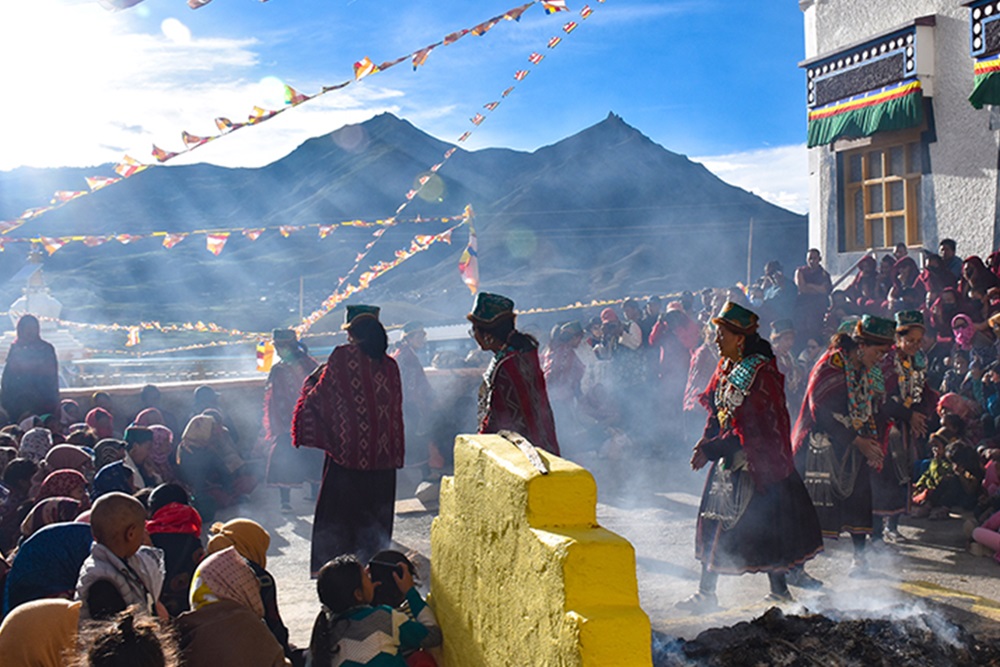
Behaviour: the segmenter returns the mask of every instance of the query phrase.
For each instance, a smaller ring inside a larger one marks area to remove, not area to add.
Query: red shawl
[[[536,350],[518,352],[509,350],[491,365],[492,373],[484,377],[485,405],[481,406],[479,433],[496,433],[501,430],[510,430],[521,434],[534,445],[559,456],[554,419],[548,397],[545,380]]]
[[[294,412],[292,434],[294,446],[323,449],[338,465],[355,470],[384,470],[403,467],[404,457],[404,439],[401,379],[396,361],[387,356],[375,361],[366,355],[356,344],[337,346],[332,352],[318,381],[314,386],[307,379]]]
[[[790,424],[784,393],[784,380],[773,358],[759,367],[743,402],[734,412],[727,428],[719,433],[718,439],[736,435],[747,458],[750,473],[758,489],[762,490],[769,485],[787,478],[793,472],[794,467],[789,436]],[[714,417],[715,406],[714,397],[720,381],[720,365],[716,369],[700,402],[710,411],[710,423]]]
[[[831,401],[837,401],[846,406],[847,380],[843,358],[839,350],[827,350],[815,364],[809,378],[805,395],[797,422],[792,433],[793,452],[798,452],[815,425],[819,406],[826,404]]]
[[[308,355],[302,355],[292,360],[280,362],[271,367],[265,388],[263,424],[267,441],[273,442],[282,435],[287,439],[290,433],[292,416],[305,379],[318,366],[317,362]]]

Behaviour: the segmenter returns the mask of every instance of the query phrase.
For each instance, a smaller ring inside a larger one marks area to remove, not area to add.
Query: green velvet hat
[[[771,336],[775,337],[787,332],[795,332],[794,321],[788,318],[784,318],[771,322]]]
[[[759,317],[754,313],[748,309],[732,301],[727,301],[718,316],[712,319],[712,323],[718,326],[725,326],[733,332],[743,335],[747,335],[755,333],[758,327]]]
[[[360,305],[350,305],[346,306],[345,321],[341,328],[347,330],[356,320],[367,318],[373,318],[377,320],[380,312],[380,308],[376,306],[358,304]]]
[[[477,325],[488,325],[506,317],[513,317],[514,302],[508,298],[501,295],[484,292],[480,292],[476,295],[472,312],[466,318]]]
[[[563,324],[560,328],[560,332],[569,336],[582,335],[583,333],[583,326],[579,320],[575,320]]]
[[[842,333],[852,335],[856,332],[859,319],[857,316],[852,316],[847,318],[838,326],[837,333]]]
[[[853,336],[857,340],[874,344],[893,344],[895,337],[895,332],[896,326],[894,321],[866,314],[861,317]]]
[[[296,333],[293,329],[274,329],[272,332],[272,340],[275,345],[284,344],[295,345],[298,341]]]
[[[909,310],[905,311],[901,311],[895,314],[896,331],[901,332],[915,326],[924,329],[926,328],[922,312],[918,310]]]
[[[409,321],[404,324],[402,328],[403,333],[406,334],[422,330],[424,329],[423,323],[419,321]]]

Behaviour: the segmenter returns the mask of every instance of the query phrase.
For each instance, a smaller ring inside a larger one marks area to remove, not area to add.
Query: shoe
[[[281,512],[285,514],[293,513],[293,509],[290,503],[282,503],[281,508]]]
[[[803,568],[794,568],[787,573],[786,578],[786,582],[790,585],[809,590],[815,590],[823,587],[823,582],[807,573]]]
[[[764,598],[764,602],[772,604],[790,604],[795,602],[794,598],[788,590],[783,593],[779,593],[772,591],[767,594]]]
[[[994,556],[994,552],[987,547],[977,542],[973,542],[969,545],[968,550],[973,556],[980,557],[990,557]]]
[[[898,530],[885,529],[883,532],[883,540],[889,544],[899,544],[907,542],[907,538],[901,534]]]
[[[691,612],[705,612],[717,610],[719,609],[717,597],[715,593],[706,593],[698,592],[686,599],[675,604],[675,609]]]

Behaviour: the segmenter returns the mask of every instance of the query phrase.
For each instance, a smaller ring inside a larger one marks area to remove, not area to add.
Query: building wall
[[[921,80],[932,93],[934,138],[929,145],[929,164],[921,181],[920,223],[922,246],[936,251],[940,238],[955,238],[960,256],[973,254],[986,255],[995,248],[998,142],[998,134],[990,129],[990,109],[975,110],[967,100],[973,85],[973,60],[969,54],[969,10],[954,0],[898,0],[875,2],[871,0],[803,0],[799,3],[804,13],[806,58],[837,52],[849,44],[871,38],[918,17],[935,15],[933,82]],[[830,145],[810,149],[810,245],[822,249],[826,266],[834,275],[847,270],[863,253],[839,253],[836,155]]]

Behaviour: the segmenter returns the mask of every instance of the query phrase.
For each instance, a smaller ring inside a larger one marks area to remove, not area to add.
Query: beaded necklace
[[[911,358],[903,358],[902,352],[897,349],[894,360],[895,371],[898,379],[900,397],[904,406],[908,408],[921,401],[926,377],[927,358],[921,350]]]
[[[758,371],[768,360],[763,354],[753,354],[735,363],[727,358],[720,361],[720,376],[715,395],[716,411],[721,428],[725,430],[730,424],[734,413],[743,403]]]
[[[871,436],[877,434],[877,426],[875,422],[876,404],[884,393],[884,378],[878,365],[866,370],[861,364],[856,364],[846,359],[842,359],[846,375],[848,394],[848,411],[853,427],[859,434]]]

